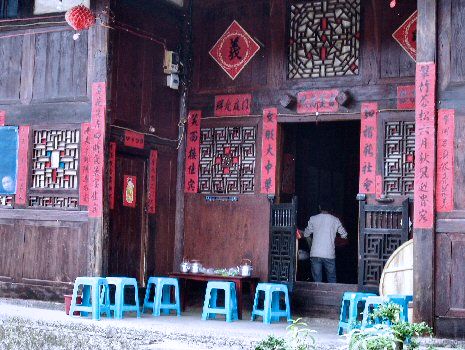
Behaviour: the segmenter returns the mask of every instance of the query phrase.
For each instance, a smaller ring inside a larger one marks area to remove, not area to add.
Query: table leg
[[[238,319],[241,320],[242,320],[242,310],[243,306],[242,291],[242,281],[240,280],[235,282],[236,292],[237,299],[238,315]]]

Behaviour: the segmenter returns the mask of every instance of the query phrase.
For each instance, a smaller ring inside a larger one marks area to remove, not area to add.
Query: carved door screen
[[[287,284],[290,291],[292,291],[295,278],[296,223],[297,203],[297,199],[295,196],[291,203],[275,204],[271,204],[270,229],[269,278],[269,282],[283,283]]]
[[[409,226],[409,203],[407,198],[400,206],[388,205],[369,205],[364,202],[360,202],[359,239],[359,264],[358,285],[360,291],[374,292],[378,292],[379,281],[385,264],[393,252],[401,245],[408,240]]]

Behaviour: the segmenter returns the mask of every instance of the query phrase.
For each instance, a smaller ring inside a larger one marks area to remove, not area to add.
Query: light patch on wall
[[[34,15],[40,14],[60,12],[64,12],[75,6],[82,4],[86,6],[86,7],[90,7],[90,0],[63,0],[61,1],[57,0],[35,0],[34,5]]]
[[[183,0],[167,0],[170,2],[182,7],[183,5]]]

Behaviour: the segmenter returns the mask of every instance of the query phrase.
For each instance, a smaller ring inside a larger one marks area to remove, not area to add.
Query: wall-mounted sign
[[[18,159],[18,127],[11,127],[0,127],[0,153],[2,158],[0,170],[0,195],[16,194]],[[21,162],[27,164],[26,158],[23,158]]]
[[[252,98],[251,94],[242,94],[238,95],[219,95],[215,96],[214,116],[238,116],[249,115],[251,110],[251,106]]]
[[[392,35],[393,37],[414,61],[416,61],[416,42],[417,20],[418,14],[416,10]]]
[[[91,127],[90,123],[81,123],[81,150],[80,159],[79,190],[79,204],[87,207],[89,200],[89,172],[91,153],[90,151],[91,141],[90,137],[91,133]]]
[[[115,197],[115,193],[116,171],[116,143],[114,142],[110,142],[109,145],[109,190],[108,188],[109,196],[109,205],[110,209],[114,209]]]
[[[211,56],[229,76],[233,81],[244,68],[258,51],[260,47],[244,29],[235,21],[234,21],[227,29],[212,48],[209,53]]]
[[[149,183],[148,206],[148,214],[156,214],[156,196],[157,174],[157,170],[158,154],[157,150],[150,150],[149,169]]]
[[[20,161],[18,164],[18,168],[17,187],[15,199],[15,204],[25,205],[27,197],[28,177],[28,162],[24,161]],[[19,142],[18,159],[23,160],[28,159],[29,140],[30,128],[29,126],[19,126]]]
[[[140,149],[144,149],[144,134],[128,130],[124,130],[124,145],[128,147],[131,147]]]
[[[438,113],[438,118],[437,143],[438,147],[437,154],[438,159],[437,164],[436,191],[436,210],[439,212],[449,212],[453,210],[454,178],[454,160],[455,120],[455,110],[444,110],[440,109]]]
[[[336,99],[340,91],[336,89],[330,90],[312,90],[299,92],[297,96],[297,113],[304,113],[327,112],[337,112],[339,108],[339,105]]]
[[[403,86],[397,86],[397,109],[415,109],[415,86],[413,85],[407,85]]]
[[[376,169],[377,147],[377,135],[378,107],[377,103],[362,103],[361,112],[361,123],[360,146],[360,165],[359,188],[359,193],[372,194],[376,194]]]
[[[187,120],[187,127],[185,165],[185,193],[198,193],[199,163],[200,141],[200,132],[201,112],[199,109],[194,111],[190,111]]]
[[[130,175],[124,175],[123,194],[123,206],[135,208],[136,206],[136,186],[137,180],[136,176]]]
[[[262,153],[261,162],[262,163],[261,170],[261,192],[270,195],[274,195],[276,191],[276,166],[277,144],[277,108],[269,108],[263,110],[262,146],[261,155]]]

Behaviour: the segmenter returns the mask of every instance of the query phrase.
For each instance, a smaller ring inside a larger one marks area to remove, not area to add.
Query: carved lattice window
[[[409,195],[413,194],[414,188],[414,168],[415,146],[415,123],[406,121],[397,121],[393,122],[386,122],[384,126],[384,168],[383,187],[384,193],[394,195]]]
[[[357,75],[359,71],[360,21],[360,0],[324,0],[320,1],[291,1],[290,10],[289,72],[288,77],[292,79],[297,78],[307,78],[334,77],[352,75]]]
[[[231,194],[254,193],[255,166],[256,150],[256,127],[222,127],[218,128],[201,128],[199,187],[200,193]]]
[[[13,206],[14,196],[12,195],[0,195],[0,208],[12,208]]]

